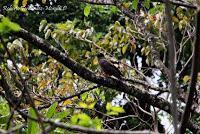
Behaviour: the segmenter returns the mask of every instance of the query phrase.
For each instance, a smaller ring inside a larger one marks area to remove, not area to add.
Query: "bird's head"
[[[99,59],[104,58],[104,54],[102,53],[98,53],[97,56]]]

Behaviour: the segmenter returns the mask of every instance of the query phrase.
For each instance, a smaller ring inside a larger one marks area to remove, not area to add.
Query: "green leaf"
[[[118,115],[120,113],[112,111],[111,112],[107,112],[108,115]]]
[[[94,102],[88,105],[88,109],[93,109],[96,103],[97,102]]]
[[[16,23],[12,22],[7,18],[6,17],[2,19],[2,23],[6,26],[10,28],[10,30],[15,31],[16,32],[20,30],[20,26]]]
[[[183,82],[186,83],[190,80],[190,76],[186,75],[185,75],[183,79]]]
[[[139,0],[133,0],[132,3],[133,9],[136,10],[137,10]]]
[[[13,5],[15,8],[18,7],[19,3],[19,0],[14,0],[13,3]]]
[[[20,31],[20,29],[21,27],[16,23],[11,22],[8,26],[9,26],[9,27],[12,31],[16,32]]]
[[[85,103],[81,101],[82,102],[78,102],[78,105],[82,108],[87,108],[88,105]]]
[[[45,34],[45,39],[48,39],[51,34],[52,30],[51,32],[51,28],[50,30],[49,28]]]
[[[71,113],[69,112],[71,111],[67,110],[65,111],[64,111],[57,113],[53,116],[54,119],[58,119],[61,120],[66,117]]]
[[[95,127],[98,131],[99,130],[103,127],[102,126],[101,120],[96,117],[97,118],[93,119],[92,123],[93,121],[92,125],[94,129]]]
[[[164,10],[164,6],[162,5],[157,5],[155,6],[149,10],[149,13],[153,15],[158,13]]]
[[[113,5],[110,9],[113,14],[114,12],[114,14],[118,12],[118,8],[114,6]]]
[[[122,54],[125,54],[127,50],[128,46],[129,45],[126,45],[122,47]]]
[[[72,119],[70,119],[72,124],[84,126],[86,127],[90,127],[92,125],[92,121],[90,117],[86,114],[82,113],[83,114],[74,115],[70,118]]]
[[[9,32],[12,31],[16,32],[20,30],[20,26],[16,23],[11,22],[8,18],[4,17],[2,20],[2,22],[0,24],[0,33],[4,34]]]
[[[124,113],[125,112],[123,108],[121,107],[120,107],[115,106],[111,108],[112,110],[112,111],[120,113]]]
[[[84,14],[87,18],[90,13],[91,7],[92,6],[87,5],[84,9]]]
[[[2,100],[1,102],[0,100],[0,115],[5,116],[10,114],[10,108],[6,101]]]
[[[2,22],[1,24],[0,22],[0,33],[5,33],[9,32],[9,31]]]
[[[40,20],[40,25],[42,25],[47,24],[47,20],[42,20],[41,22]]]
[[[143,2],[145,7],[148,9],[150,8],[150,0],[144,0],[144,2]]]
[[[5,116],[0,116],[0,124],[6,124],[7,123],[10,116],[11,115],[7,115]]]
[[[79,121],[78,125],[85,126],[86,127],[90,127],[88,126],[92,125],[92,121],[90,117],[86,114],[79,114],[78,118],[79,116]]]
[[[111,111],[112,105],[111,103],[107,103],[106,108],[107,111]]]
[[[48,118],[50,118],[56,113],[56,109],[58,105],[58,102],[56,102],[52,104],[49,108],[46,114],[47,119]]]
[[[37,122],[30,119],[28,119],[27,123],[28,121],[28,125],[27,129],[26,134],[35,134],[40,133],[40,131],[39,124]],[[33,108],[30,108],[28,114],[30,116],[33,118],[37,118],[37,116]]]
[[[81,95],[81,100],[83,101],[87,98],[88,94],[87,92],[82,94]]]
[[[40,22],[39,31],[40,32],[44,29],[47,24],[47,21],[45,20],[43,20]]]
[[[73,124],[77,124],[78,120],[78,115],[73,115],[70,119],[71,123]]]

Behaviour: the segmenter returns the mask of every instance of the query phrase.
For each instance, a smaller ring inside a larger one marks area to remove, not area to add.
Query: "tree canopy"
[[[37,1],[33,0],[4,0],[0,5],[0,133],[12,133],[45,134],[50,133],[54,134],[75,133],[116,133],[121,134],[144,133],[177,133],[175,134],[192,133],[196,134],[200,132],[200,96],[200,72],[200,18],[199,1],[148,0],[48,0],[50,1],[42,0]],[[123,75],[119,78],[112,76],[112,70]],[[97,55],[101,53],[105,56],[101,64]]]

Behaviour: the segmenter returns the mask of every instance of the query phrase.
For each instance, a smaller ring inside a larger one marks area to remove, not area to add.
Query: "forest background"
[[[39,1],[31,0],[4,0],[0,2],[0,132],[5,134],[8,133],[26,133],[30,134],[43,133],[57,133],[61,134],[66,133],[117,133],[121,134],[140,133],[195,133],[199,133],[200,127],[200,109],[199,105],[200,83],[200,36],[200,21],[199,2],[180,0],[175,1],[169,0],[61,0],[43,0]],[[104,56],[122,72],[124,78],[120,79],[115,77],[103,75],[98,62],[97,54],[101,52]]]

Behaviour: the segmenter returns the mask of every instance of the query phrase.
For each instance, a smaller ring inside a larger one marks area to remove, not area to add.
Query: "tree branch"
[[[104,1],[100,0],[81,0],[79,1],[91,4],[102,5],[115,5],[113,1],[114,0],[102,0]],[[173,5],[182,6],[188,8],[197,9],[197,6],[193,4],[182,1],[169,0],[169,3]],[[166,3],[166,0],[153,0],[150,2],[157,2]]]
[[[153,37],[149,37],[150,41],[149,42],[151,46],[152,50],[152,56],[154,63],[154,65],[162,71],[166,76],[166,78],[169,78],[169,70],[165,65],[160,59],[160,56],[157,50],[156,49],[155,43],[156,45],[154,38]]]
[[[168,76],[170,84],[170,91],[172,100],[171,107],[173,120],[173,124],[175,132],[175,134],[179,134],[178,125],[178,121],[177,100],[178,92],[177,94],[176,79],[176,46],[175,48],[176,43],[174,34],[172,20],[171,11],[171,7],[169,1],[170,0],[166,0],[165,3],[165,4],[166,22],[167,20],[166,25],[168,31],[167,32],[168,45],[169,57],[169,76]]]
[[[0,78],[1,76],[0,81],[0,85],[3,89],[5,93],[5,97],[7,101],[9,98],[10,101],[13,105],[18,103],[18,97],[16,97],[11,89],[8,84],[5,78],[5,75],[3,73],[1,67],[0,70]]]
[[[196,85],[198,73],[200,66],[200,10],[198,10],[196,17],[196,36],[195,43],[193,49],[194,55],[193,53],[192,65],[191,78],[189,88],[189,94],[187,100],[186,105],[183,116],[182,117],[180,128],[181,133],[185,133],[186,127],[187,122],[188,124],[189,119],[191,116],[191,108],[193,103],[194,97],[196,90]]]

